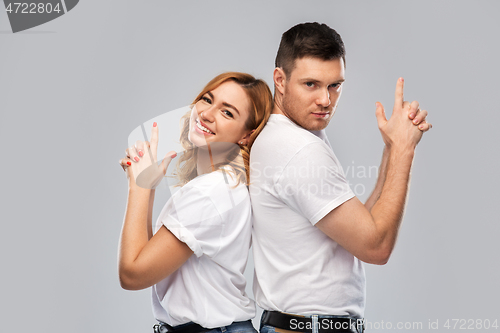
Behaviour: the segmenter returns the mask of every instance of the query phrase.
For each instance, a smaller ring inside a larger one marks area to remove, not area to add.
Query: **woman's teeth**
[[[203,131],[210,134],[214,134],[216,133],[212,132],[208,129],[201,125],[201,122],[200,124],[199,120],[196,121],[196,126]]]

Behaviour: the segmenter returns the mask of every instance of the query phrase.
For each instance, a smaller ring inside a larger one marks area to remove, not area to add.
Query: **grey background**
[[[336,152],[345,169],[350,166],[356,169],[379,165],[383,145],[374,117],[375,101],[381,101],[390,114],[395,83],[399,75],[406,79],[405,99],[420,101],[435,128],[425,135],[417,150],[406,216],[394,254],[386,266],[367,266],[367,320],[371,322],[422,322],[425,332],[429,321],[439,320],[440,331],[446,319],[500,319],[498,309],[500,269],[498,262],[499,207],[498,104],[500,49],[498,45],[500,3],[496,1],[168,1],[86,1],[64,16],[23,33],[11,34],[5,11],[0,11],[0,134],[2,146],[1,224],[0,247],[2,267],[0,331],[5,332],[33,329],[38,332],[151,332],[152,319],[149,290],[131,292],[120,289],[117,276],[117,245],[127,197],[127,186],[124,174],[117,162],[124,154],[129,133],[140,124],[163,113],[189,104],[207,81],[220,72],[229,70],[246,71],[271,83],[274,58],[282,32],[299,22],[317,21],[329,24],[341,34],[347,47],[347,79],[336,116],[327,131]],[[366,199],[377,177],[346,173],[362,200]],[[157,200],[156,217],[163,204],[161,195]],[[246,273],[251,282],[251,264]]]

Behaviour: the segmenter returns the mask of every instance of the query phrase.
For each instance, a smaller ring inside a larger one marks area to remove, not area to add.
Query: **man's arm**
[[[380,174],[385,175],[385,179],[380,179],[377,185],[381,187],[379,196],[375,190],[367,203],[371,206],[371,211],[355,197],[347,201],[330,212],[317,223],[317,227],[359,259],[368,263],[383,264],[387,262],[394,247],[404,210],[409,187],[410,173],[414,155],[414,150],[421,138],[423,132],[408,120],[408,112],[415,112],[418,108],[418,103],[413,102],[409,109],[404,108],[403,95],[403,82],[401,78],[397,84],[394,110],[390,120],[386,120],[382,105],[377,103],[377,121],[386,146]],[[384,160],[388,161],[384,169]]]
[[[364,204],[366,208],[370,211],[374,205],[380,197],[387,173],[387,168],[388,162],[389,152],[386,146],[384,146],[382,160],[380,165],[379,170],[377,181],[375,187],[370,196]],[[420,130],[425,131],[429,130],[430,124],[426,123],[427,112],[418,110],[418,108],[418,104],[413,104],[413,108],[417,110],[417,111],[412,110],[412,106],[408,102],[404,102],[404,108],[408,108],[410,110],[408,116],[412,121],[415,126],[419,126]]]
[[[385,182],[387,172],[387,168],[389,155],[389,151],[386,146],[384,148],[381,165],[380,164],[377,182],[373,191],[370,196],[367,200],[364,205],[367,210],[371,212],[373,206],[377,202],[381,195],[383,186]]]

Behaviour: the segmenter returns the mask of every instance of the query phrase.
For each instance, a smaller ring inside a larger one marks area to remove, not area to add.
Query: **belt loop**
[[[319,329],[318,328],[318,315],[313,315],[311,316],[312,320],[312,333],[318,333]]]
[[[264,324],[267,320],[269,316],[269,311],[265,310],[264,310],[261,316],[260,327],[259,331],[260,330],[261,330],[264,325]]]
[[[265,321],[267,320],[270,314],[270,311],[266,310],[265,309],[262,315],[262,320]]]
[[[364,325],[365,319],[363,318],[359,319],[358,317],[356,320],[356,329],[358,333],[364,333],[364,327],[365,329]]]

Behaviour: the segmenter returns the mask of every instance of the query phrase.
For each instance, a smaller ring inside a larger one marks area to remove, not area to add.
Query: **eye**
[[[336,89],[341,86],[342,83],[334,83],[336,84],[332,84],[328,87],[335,89]]]
[[[209,104],[212,104],[212,102],[210,98],[206,96],[204,96],[200,99]]]
[[[305,85],[310,88],[314,87],[315,85],[315,83],[313,82],[305,82]]]
[[[227,110],[222,110],[223,113],[227,116],[231,118],[234,118],[233,114],[229,111]]]

